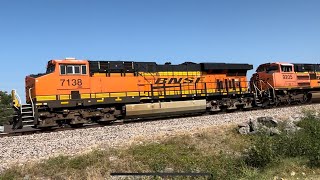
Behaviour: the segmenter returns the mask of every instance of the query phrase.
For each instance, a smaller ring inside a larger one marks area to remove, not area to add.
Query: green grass
[[[17,167],[13,167],[0,175],[0,179],[22,179],[25,177],[45,179],[45,178],[58,179],[108,179],[110,172],[164,172],[169,170],[173,172],[208,172],[213,174],[216,179],[272,179],[277,178],[294,179],[317,178],[320,174],[320,170],[319,166],[320,162],[320,119],[309,114],[305,118],[297,124],[304,129],[295,133],[287,134],[283,133],[277,136],[268,136],[262,133],[255,135],[241,135],[237,133],[233,127],[220,127],[191,135],[178,136],[166,139],[159,142],[148,142],[144,144],[131,146],[127,148],[96,151],[74,157],[62,156],[51,158],[40,163]],[[183,177],[176,179],[185,179]]]

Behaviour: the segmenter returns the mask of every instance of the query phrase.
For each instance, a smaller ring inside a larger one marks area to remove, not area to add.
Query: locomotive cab
[[[258,67],[255,74],[253,74],[253,76],[251,80],[260,90],[265,90],[271,88],[280,89],[297,86],[297,77],[294,71],[294,66],[293,64],[285,63],[266,63],[268,64],[263,64]]]
[[[40,103],[44,101],[50,101],[72,99],[80,99],[80,93],[89,93],[90,89],[90,80],[88,70],[88,63],[87,61],[68,59],[63,60],[50,60],[47,65],[46,73],[34,75],[30,75],[26,77],[25,81],[26,85],[26,99],[27,103],[31,103],[32,100],[35,103]],[[58,97],[57,94],[62,94]]]

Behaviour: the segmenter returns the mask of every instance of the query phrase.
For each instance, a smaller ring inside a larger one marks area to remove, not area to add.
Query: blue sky
[[[255,68],[259,64],[271,61],[279,61],[320,63],[320,1],[314,0],[303,1],[299,0],[177,0],[84,0],[39,0],[17,1],[0,0],[0,90],[6,90],[17,89],[20,94],[24,94],[24,79],[26,75],[44,72],[47,61],[51,59],[62,59],[66,57],[75,57],[79,59],[102,60],[126,60],[166,62],[180,63],[186,61],[205,62],[252,63]]]

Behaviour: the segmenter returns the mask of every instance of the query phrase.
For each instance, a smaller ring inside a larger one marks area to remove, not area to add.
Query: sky
[[[253,64],[255,69],[259,64],[273,61],[309,63],[320,63],[320,1],[315,0],[172,0],[42,0],[0,0],[0,90],[18,89],[20,96],[24,96],[24,78],[29,74],[37,74],[45,71],[47,61],[53,59],[63,59],[67,57],[74,57],[78,59],[105,60],[154,61],[158,63],[170,62],[175,63],[181,63],[187,61],[204,62],[246,63]],[[253,73],[253,69],[249,74]]]

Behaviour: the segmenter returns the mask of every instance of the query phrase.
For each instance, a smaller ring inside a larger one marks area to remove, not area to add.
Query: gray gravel
[[[86,152],[98,148],[104,148],[124,146],[128,146],[133,143],[139,142],[143,140],[152,140],[160,137],[171,136],[180,133],[193,133],[205,128],[209,128],[213,126],[236,124],[247,121],[250,118],[256,118],[260,116],[270,116],[279,119],[295,119],[300,117],[301,109],[316,110],[320,110],[320,104],[313,104],[315,105],[299,106],[276,109],[270,109],[254,111],[241,112],[213,115],[170,119],[128,124],[116,126],[111,126],[87,129],[82,129],[30,135],[11,137],[6,137],[0,138],[0,172],[13,164],[21,165],[33,161],[37,161],[62,154],[67,155],[73,155]]]

